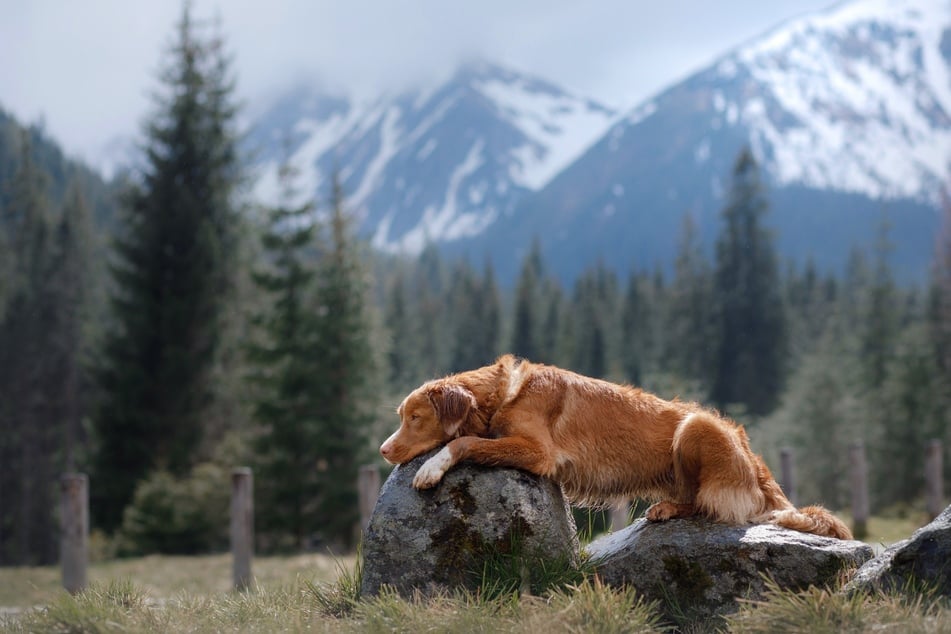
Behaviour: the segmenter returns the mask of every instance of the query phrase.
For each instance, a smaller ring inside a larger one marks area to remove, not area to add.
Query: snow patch
[[[565,94],[552,93],[533,89],[524,79],[507,80],[489,79],[474,82],[474,87],[483,95],[494,103],[500,115],[515,127],[524,137],[524,141],[511,152],[514,160],[509,172],[512,182],[532,190],[541,189],[558,173],[579,156],[599,138],[615,119],[613,113],[588,101]]]
[[[761,96],[747,101],[740,116],[752,132],[752,146],[767,159],[765,166],[780,184],[799,183],[818,188],[860,193],[875,198],[904,197],[935,200],[942,185],[951,174],[951,69],[941,55],[940,45],[943,31],[951,26],[951,2],[926,0],[868,0],[838,6],[826,12],[801,18],[741,50],[736,56],[763,88]],[[728,106],[727,121],[732,122]]]

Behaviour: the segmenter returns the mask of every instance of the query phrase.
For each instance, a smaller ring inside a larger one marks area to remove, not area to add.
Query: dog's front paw
[[[414,489],[428,489],[434,487],[442,478],[451,465],[451,455],[448,448],[444,447],[440,452],[426,461],[415,475],[413,482]]]

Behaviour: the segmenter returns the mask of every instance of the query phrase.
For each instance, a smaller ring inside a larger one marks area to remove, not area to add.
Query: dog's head
[[[471,412],[477,408],[477,402],[472,392],[457,383],[443,379],[425,384],[408,395],[397,409],[401,422],[399,429],[380,446],[380,454],[391,464],[402,464],[454,438]]]

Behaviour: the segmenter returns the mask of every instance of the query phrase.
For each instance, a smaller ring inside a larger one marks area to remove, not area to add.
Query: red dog
[[[447,470],[460,461],[522,469],[558,481],[572,503],[594,506],[635,497],[660,500],[647,510],[647,518],[653,522],[699,514],[728,525],[767,522],[800,531],[851,540],[849,528],[821,506],[797,509],[788,501],[761,458],[752,452],[743,428],[693,403],[664,400],[638,389],[590,378],[556,367],[530,363],[506,354],[493,365],[431,381],[414,390],[399,406],[400,428],[380,447],[381,454],[391,464],[401,464],[444,443],[443,449],[426,461],[415,476],[414,487],[421,489],[436,486]]]

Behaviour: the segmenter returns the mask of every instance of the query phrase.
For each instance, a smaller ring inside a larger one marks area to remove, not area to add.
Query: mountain
[[[269,202],[277,196],[277,167],[287,154],[303,174],[303,188],[311,192],[321,191],[335,166],[339,166],[349,206],[357,211],[362,228],[380,250],[418,252],[429,242],[444,243],[473,238],[487,232],[499,219],[511,214],[522,197],[543,187],[599,137],[617,117],[614,111],[593,101],[569,94],[550,83],[484,62],[467,64],[447,81],[435,87],[362,98],[335,96],[310,87],[300,87],[272,105],[259,119],[250,142],[258,155],[259,175],[255,190],[258,198]]]
[[[437,88],[356,100],[304,88],[278,102],[261,120],[256,139],[264,155],[258,193],[272,197],[282,138],[288,139],[295,161],[306,171],[309,191],[317,191],[335,163],[341,166],[351,206],[359,212],[363,232],[382,250],[417,252],[430,240],[451,253],[492,259],[503,284],[510,281],[533,239],[538,238],[552,271],[567,281],[598,259],[622,273],[634,268],[670,268],[685,213],[694,216],[708,249],[715,238],[734,159],[742,147],[750,145],[762,168],[769,191],[771,223],[782,257],[801,262],[810,257],[824,270],[842,270],[852,246],[869,247],[883,222],[890,224],[894,268],[900,279],[921,281],[926,276],[938,220],[940,188],[951,183],[951,4],[945,0],[859,0],[790,21],[733,49],[695,73],[620,116],[593,101],[570,95],[547,82],[486,63],[470,64]]]
[[[685,212],[694,215],[709,245],[715,234],[734,158],[745,144],[751,145],[769,186],[772,224],[782,256],[801,260],[810,257],[827,270],[842,268],[853,245],[869,246],[884,219],[890,224],[896,274],[903,279],[923,280],[931,257],[940,189],[951,182],[951,4],[943,0],[868,0],[840,5],[825,12],[799,18],[733,50],[710,65],[627,113],[588,151],[541,190],[523,201],[500,233],[508,238],[501,248],[511,252],[537,234],[558,275],[569,277],[596,256],[618,270],[671,263]]]
[[[62,203],[71,180],[76,180],[81,187],[97,228],[104,228],[115,221],[118,185],[104,181],[98,172],[85,164],[66,155],[59,144],[47,135],[42,126],[22,124],[0,106],[0,210],[9,205],[13,190],[11,183],[17,173],[22,157],[21,143],[25,139],[29,141],[32,159],[44,178],[47,189],[45,193],[55,209]],[[0,231],[4,228],[0,220]]]

